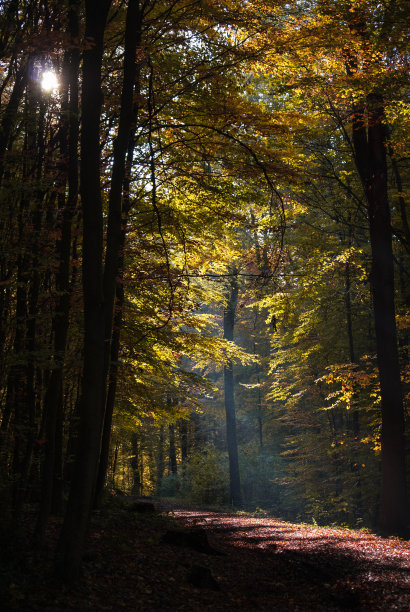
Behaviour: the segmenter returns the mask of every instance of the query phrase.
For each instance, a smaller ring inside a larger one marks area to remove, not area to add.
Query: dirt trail
[[[41,612],[96,611],[122,612],[205,611],[334,612],[339,611],[406,612],[410,611],[410,542],[393,539],[384,539],[365,532],[286,523],[273,518],[208,511],[177,506],[169,502],[125,498],[115,500],[102,511],[94,513],[86,552],[84,556],[82,581],[75,588],[65,589],[50,580],[53,544],[58,534],[58,523],[51,527],[49,552],[24,559],[13,573],[3,611]],[[149,504],[141,510],[139,503]],[[152,503],[158,512],[152,513]]]
[[[378,610],[382,611],[397,610],[410,611],[410,542],[393,539],[386,539],[361,531],[318,527],[288,523],[270,518],[259,518],[222,513],[175,509],[170,515],[186,528],[206,530],[211,547],[226,553],[225,559],[212,560],[210,565],[216,578],[223,587],[224,592],[243,601],[245,610]]]

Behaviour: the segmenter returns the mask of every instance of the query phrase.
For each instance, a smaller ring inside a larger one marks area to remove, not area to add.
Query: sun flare
[[[51,71],[47,71],[42,74],[41,82],[41,86],[44,91],[49,92],[55,91],[58,87],[59,85],[57,77],[55,73]]]

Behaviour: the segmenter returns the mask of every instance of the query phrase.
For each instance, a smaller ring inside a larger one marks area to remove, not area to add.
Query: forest
[[[409,403],[410,255],[408,139],[408,6],[401,0],[3,0],[0,7],[0,536],[12,542],[26,525],[25,551],[51,546],[54,570],[67,583],[78,580],[93,514],[115,497],[151,498],[269,516],[311,525],[371,530],[382,536],[409,537]]]

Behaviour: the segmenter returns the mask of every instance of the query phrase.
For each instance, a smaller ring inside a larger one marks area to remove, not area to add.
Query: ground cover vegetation
[[[407,210],[408,70],[405,3],[366,0],[302,2],[151,0],[9,0],[0,4],[0,497],[2,538],[13,542],[24,526],[27,551],[53,544],[54,571],[68,583],[78,579],[93,508],[101,508],[108,490],[270,513],[288,520],[377,530],[383,535],[409,537],[408,495],[409,273],[410,234]]]

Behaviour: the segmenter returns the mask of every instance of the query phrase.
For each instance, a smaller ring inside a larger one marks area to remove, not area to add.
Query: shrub
[[[199,503],[225,504],[229,502],[229,468],[227,454],[210,445],[207,445],[201,449],[193,451],[190,455],[185,464],[183,487],[184,495],[193,501]]]

